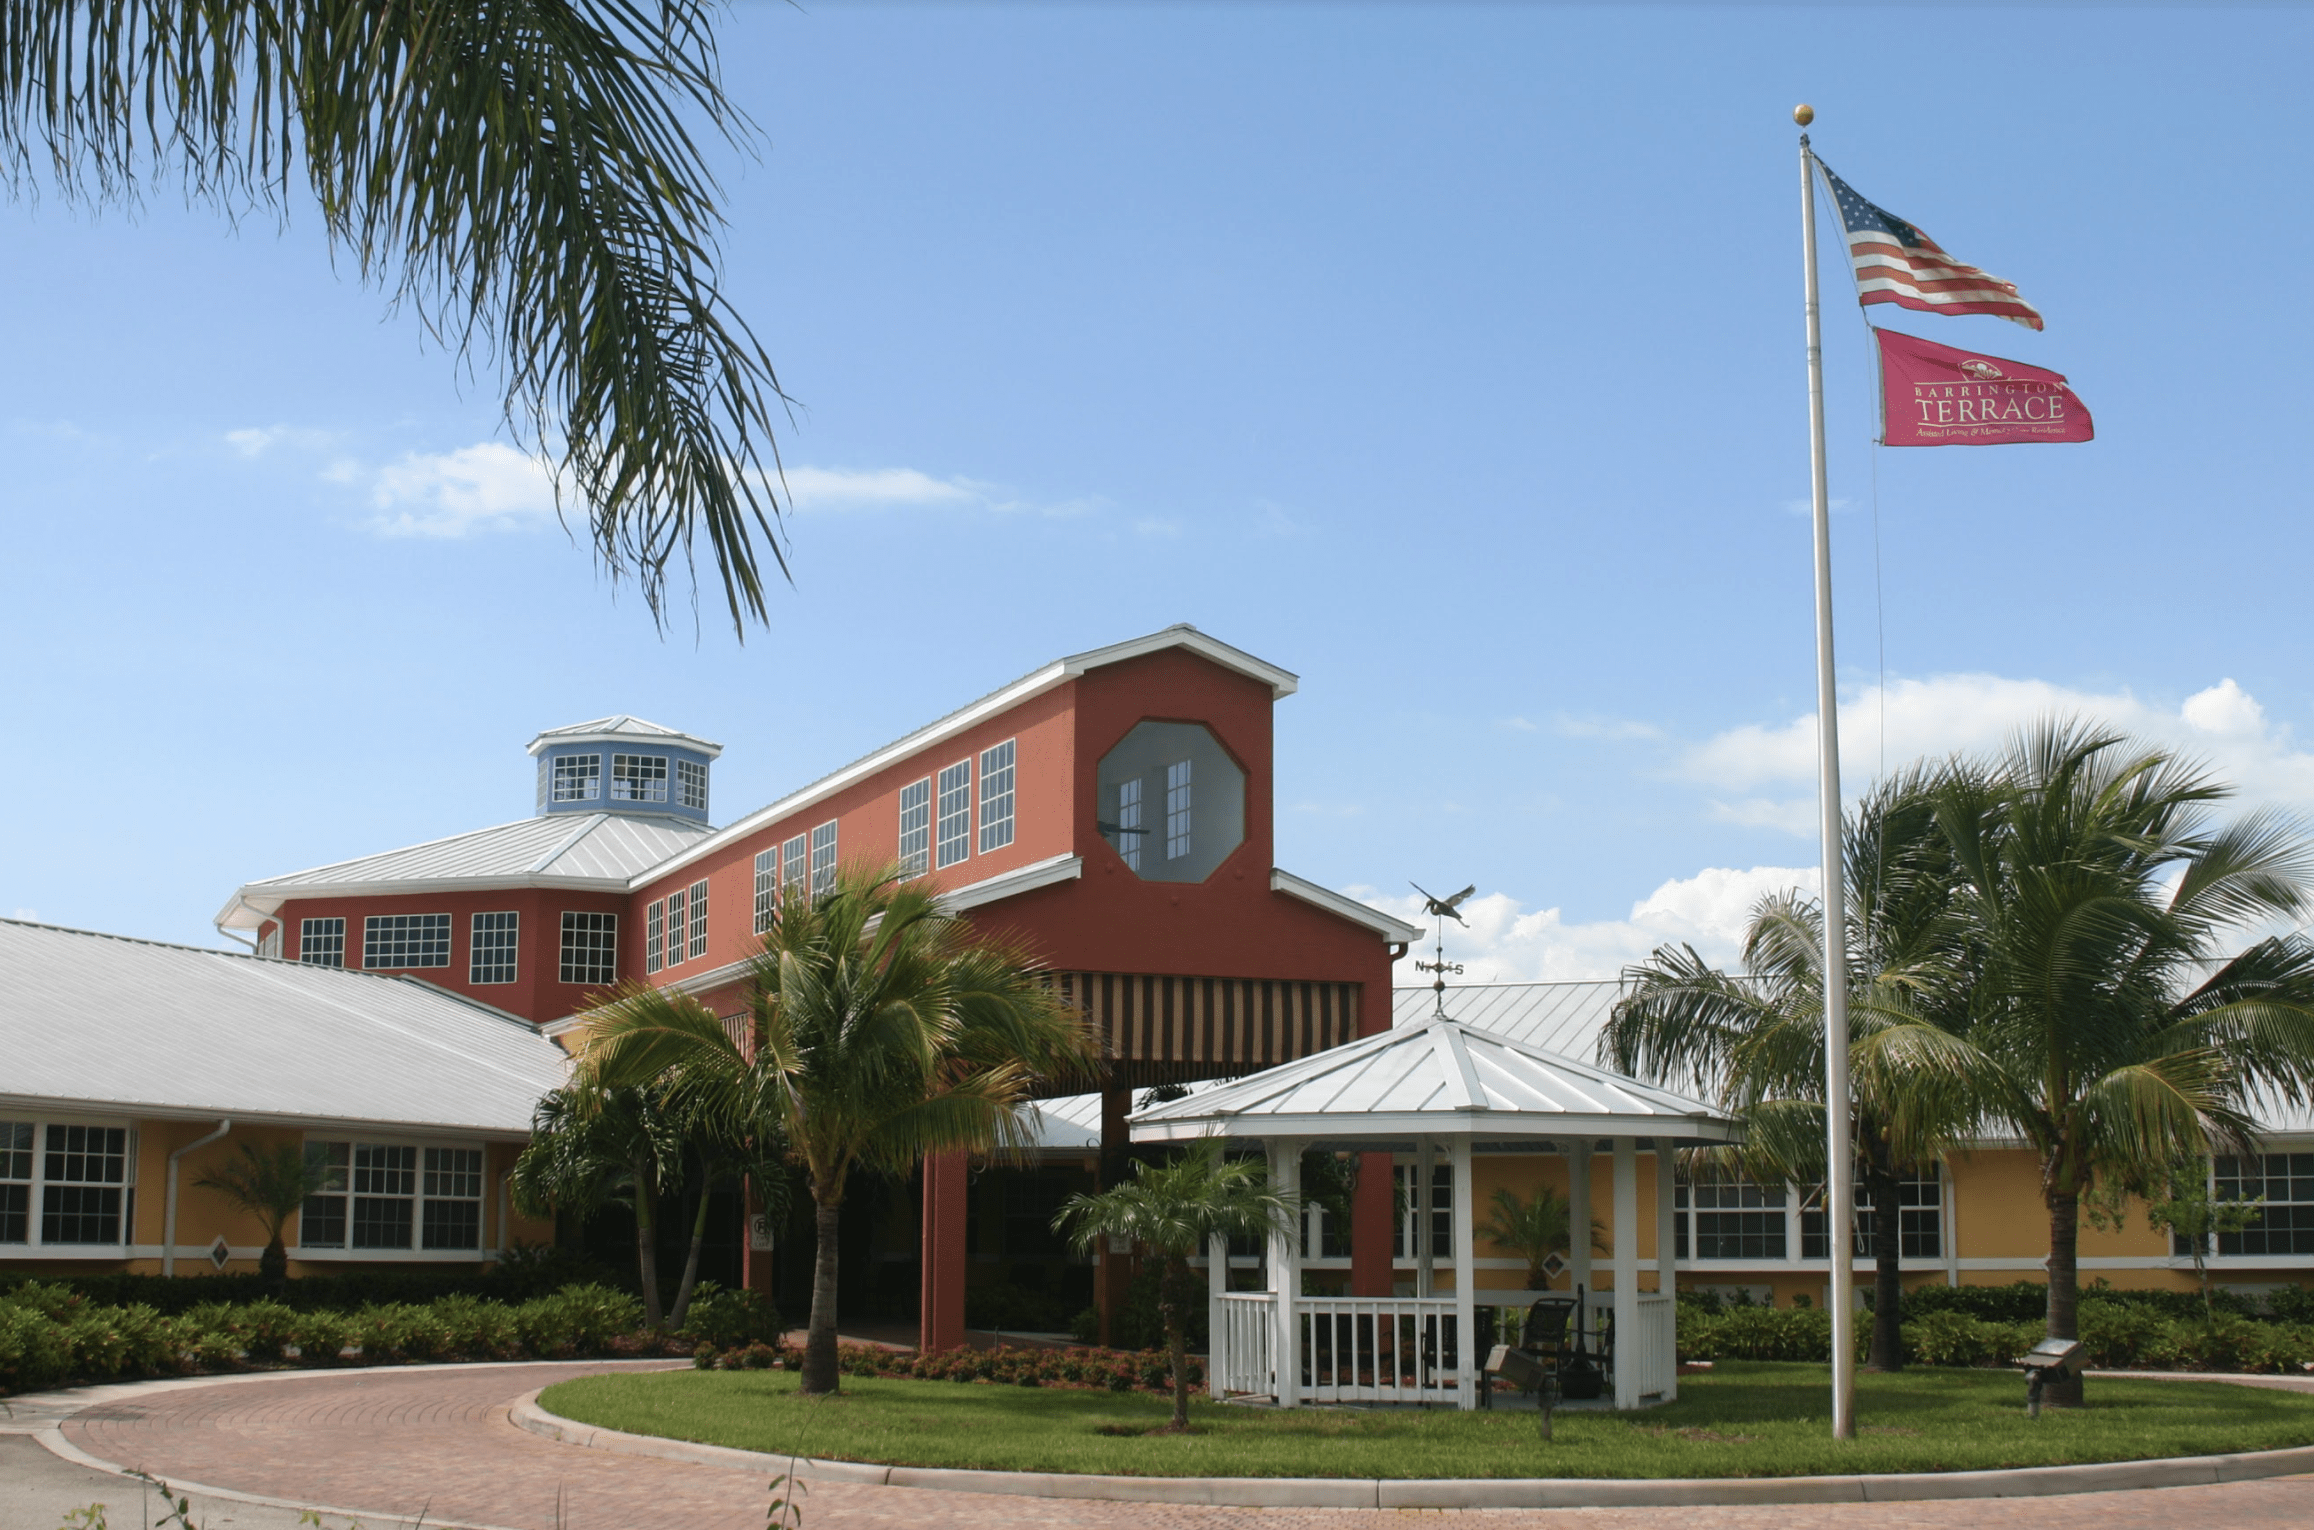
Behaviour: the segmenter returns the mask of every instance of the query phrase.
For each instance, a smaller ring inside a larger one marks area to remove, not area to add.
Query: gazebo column
[[[1455,1272],[1456,1368],[1458,1403],[1464,1411],[1477,1408],[1477,1386],[1481,1359],[1473,1352],[1476,1341],[1476,1281],[1474,1220],[1475,1214],[1471,1140],[1467,1133],[1456,1135],[1451,1141],[1452,1225],[1452,1254]]]
[[[1613,1138],[1613,1213],[1611,1227],[1615,1353],[1614,1376],[1614,1401],[1618,1410],[1637,1407],[1641,1377],[1629,1358],[1638,1331],[1638,1228],[1639,1222],[1635,1139],[1626,1135]]]
[[[1587,1137],[1567,1144],[1566,1155],[1569,1179],[1569,1287],[1593,1288],[1591,1228],[1593,1213],[1591,1193],[1590,1141]]]
[[[1676,1247],[1676,1149],[1674,1144],[1659,1136],[1655,1141],[1655,1209],[1656,1229],[1655,1242],[1659,1292],[1665,1294],[1676,1293],[1675,1251]]]
[[[1209,1321],[1209,1347],[1207,1360],[1208,1390],[1212,1399],[1221,1400],[1226,1394],[1226,1376],[1228,1372],[1228,1330],[1222,1298],[1228,1289],[1228,1239],[1214,1235],[1207,1242]]]
[[[1269,1266],[1277,1306],[1273,1323],[1273,1366],[1276,1404],[1282,1408],[1300,1404],[1299,1325],[1297,1307],[1300,1283],[1302,1222],[1297,1216],[1285,1227],[1272,1226],[1269,1236]],[[1273,1138],[1268,1141],[1270,1180],[1275,1191],[1290,1197],[1299,1197],[1300,1140]]]
[[[1433,1217],[1434,1150],[1432,1140],[1425,1136],[1418,1139],[1412,1171],[1415,1182],[1410,1200],[1413,1212],[1413,1240],[1416,1269],[1415,1294],[1419,1299],[1435,1296]]]

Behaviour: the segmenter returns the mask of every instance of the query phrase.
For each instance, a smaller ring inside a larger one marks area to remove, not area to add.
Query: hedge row
[[[1058,1350],[1007,1348],[989,1351],[961,1349],[925,1354],[843,1343],[838,1348],[840,1371],[850,1376],[979,1382],[1025,1386],[1066,1385],[1126,1392],[1136,1390],[1169,1392],[1172,1385],[1170,1362],[1164,1351],[1131,1352],[1085,1348]],[[800,1362],[796,1351],[759,1343],[731,1350],[702,1345],[693,1351],[693,1364],[702,1369],[761,1369],[777,1364],[791,1368]],[[1205,1364],[1199,1356],[1188,1358],[1189,1384],[1194,1388],[1205,1384]]]
[[[206,1304],[168,1315],[147,1304],[98,1305],[63,1283],[28,1281],[0,1293],[0,1393],[53,1386],[70,1381],[184,1374],[292,1362],[307,1366],[681,1353],[693,1343],[741,1344],[779,1334],[778,1314],[754,1292],[722,1292],[703,1285],[679,1334],[644,1331],[640,1304],[623,1292],[581,1284],[515,1304],[458,1294],[427,1303],[373,1303],[350,1313],[299,1309],[277,1301]]]
[[[2197,1307],[2190,1317],[2174,1319],[2154,1304],[2086,1299],[2081,1306],[2079,1330],[2087,1365],[2101,1369],[2160,1369],[2296,1373],[2314,1367],[2314,1324],[2251,1320],[2225,1311],[2206,1323]],[[1830,1353],[1830,1315],[1822,1310],[1732,1306],[1715,1312],[1683,1302],[1678,1318],[1678,1347],[1681,1358],[1827,1361]],[[1941,1366],[2008,1366],[2043,1337],[2043,1320],[1993,1320],[1954,1310],[1929,1311],[1901,1323],[1907,1363]],[[1869,1345],[1868,1324],[1858,1324],[1859,1358]]]
[[[593,1285],[638,1294],[631,1271],[620,1272],[582,1254],[554,1247],[518,1246],[490,1266],[448,1272],[392,1269],[308,1275],[275,1284],[255,1274],[205,1274],[173,1277],[154,1274],[93,1274],[58,1277],[49,1283],[65,1286],[96,1306],[148,1306],[165,1315],[177,1315],[199,1307],[272,1301],[303,1311],[356,1311],[368,1306],[432,1302],[455,1295],[515,1304],[551,1294],[573,1285]]]

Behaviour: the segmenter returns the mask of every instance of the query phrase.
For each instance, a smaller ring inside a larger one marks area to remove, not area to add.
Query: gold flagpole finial
[[[1806,127],[1811,125],[1815,117],[1815,112],[1811,105],[1803,103],[1795,107],[1793,111],[1793,119],[1799,126]]]

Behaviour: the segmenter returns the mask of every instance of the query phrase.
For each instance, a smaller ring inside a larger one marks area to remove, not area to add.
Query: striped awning
[[[1099,1035],[1112,1089],[1247,1075],[1342,1045],[1358,1037],[1362,987],[1357,983],[1071,972],[1055,975],[1063,996],[1081,1010]]]

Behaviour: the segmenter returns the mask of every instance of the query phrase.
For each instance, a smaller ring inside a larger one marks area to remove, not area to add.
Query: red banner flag
[[[1925,446],[2090,441],[2094,434],[2091,415],[2060,374],[2010,360],[1946,346],[1895,331],[1876,329],[1882,372],[1884,445]]]

